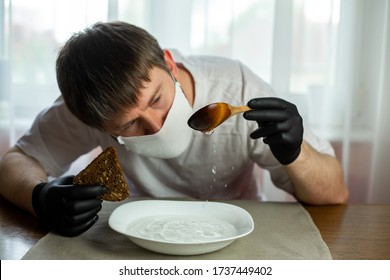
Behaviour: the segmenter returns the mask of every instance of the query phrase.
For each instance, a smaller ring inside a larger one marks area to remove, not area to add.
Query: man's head
[[[150,73],[152,69],[163,72],[169,72],[165,58],[165,54],[154,37],[141,28],[122,22],[110,22],[108,23],[98,23],[72,36],[61,49],[58,56],[56,66],[58,84],[66,105],[75,116],[88,125],[100,129],[104,129],[105,124],[111,121],[130,107],[135,107],[138,103],[140,92],[145,84],[151,81]]]

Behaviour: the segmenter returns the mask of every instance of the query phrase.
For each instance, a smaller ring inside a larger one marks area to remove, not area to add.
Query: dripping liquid
[[[208,135],[212,135],[214,132],[214,130],[210,130],[208,131],[202,131],[203,134]]]

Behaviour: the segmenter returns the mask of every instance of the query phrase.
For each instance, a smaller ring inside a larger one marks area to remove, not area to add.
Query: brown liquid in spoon
[[[189,126],[195,130],[198,130],[204,132],[208,132],[214,129],[230,117],[236,114],[250,110],[249,106],[242,106],[238,107],[232,106],[226,103],[220,102],[216,103],[212,103],[200,109],[191,116],[187,122]]]

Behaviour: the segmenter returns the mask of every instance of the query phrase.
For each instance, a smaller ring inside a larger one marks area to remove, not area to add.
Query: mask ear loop
[[[172,74],[172,73],[170,70],[169,73],[171,77],[174,82],[174,85],[175,87],[177,82],[182,90],[182,92],[184,96],[187,100],[188,102],[188,99],[184,92],[184,90],[183,90],[181,85]]]
[[[168,72],[170,76],[174,82],[175,84],[177,81],[174,76],[173,76],[171,71],[168,71]]]

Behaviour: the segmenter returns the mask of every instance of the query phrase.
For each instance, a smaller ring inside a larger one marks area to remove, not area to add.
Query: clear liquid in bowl
[[[189,216],[167,215],[162,216],[151,216],[138,219],[129,224],[127,231],[130,235],[141,238],[157,241],[179,243],[193,243],[210,242],[226,238],[235,237],[237,230],[233,225],[225,221],[210,217]]]

